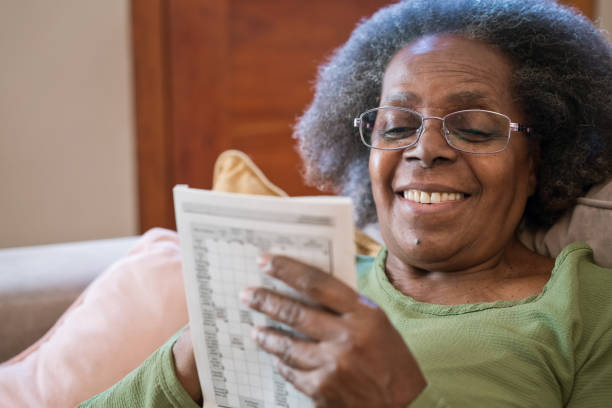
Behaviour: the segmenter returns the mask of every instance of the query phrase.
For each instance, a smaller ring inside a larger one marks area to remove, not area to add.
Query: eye
[[[494,141],[500,139],[506,139],[505,135],[507,134],[508,124],[508,119],[502,115],[492,112],[475,110],[455,113],[448,116],[445,124],[451,136],[459,141],[472,144],[485,143]]]
[[[489,141],[495,138],[494,134],[477,129],[469,128],[461,128],[452,130],[453,136],[466,141],[474,143],[485,142]]]
[[[408,138],[414,136],[419,128],[403,126],[405,127],[393,127],[388,129],[384,131],[382,137],[387,140],[398,140]]]

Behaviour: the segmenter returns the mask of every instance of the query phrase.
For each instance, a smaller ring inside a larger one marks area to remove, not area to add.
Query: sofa
[[[126,254],[129,248],[134,244],[138,237],[119,238],[47,245],[0,249],[0,362],[7,360],[25,349],[41,337],[50,329],[60,316],[75,300],[87,285],[114,262]]]

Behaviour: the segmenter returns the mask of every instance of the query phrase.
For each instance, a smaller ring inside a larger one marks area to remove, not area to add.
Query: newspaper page
[[[239,293],[244,288],[252,286],[264,286],[286,293],[291,291],[287,286],[261,272],[255,261],[257,254],[266,253],[287,255],[319,268],[336,276],[352,287],[356,286],[354,255],[352,204],[347,197],[276,197],[223,193],[194,189],[179,185],[174,188],[175,209],[182,256],[184,281],[195,356],[204,398],[204,408],[222,407],[233,408],[311,408],[311,400],[298,391],[275,370],[272,357],[257,347],[250,335],[253,326],[280,326],[268,318],[243,306],[239,299]]]

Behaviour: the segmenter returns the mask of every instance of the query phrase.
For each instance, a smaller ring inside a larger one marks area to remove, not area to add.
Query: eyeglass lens
[[[477,153],[490,153],[503,150],[507,144],[510,132],[510,120],[504,115],[493,112],[474,110],[468,110],[453,113],[446,116],[444,120],[444,135],[449,144],[459,150]],[[377,108],[363,114],[360,126],[361,135],[365,144],[371,147],[382,149],[397,149],[411,146],[417,142],[423,126],[423,121],[420,115],[412,111],[394,108]]]

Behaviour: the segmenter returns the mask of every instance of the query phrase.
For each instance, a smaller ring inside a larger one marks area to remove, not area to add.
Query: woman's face
[[[534,164],[524,133],[512,132],[509,144],[504,151],[492,154],[471,154],[458,151],[448,145],[443,136],[441,121],[428,120],[416,146],[403,150],[391,151],[371,150],[369,165],[372,187],[382,234],[389,251],[389,256],[405,264],[428,270],[453,271],[473,268],[499,256],[514,238],[514,233],[523,213],[526,201],[535,188]],[[408,107],[426,116],[442,116],[459,110],[475,108],[489,110],[505,114],[514,122],[524,123],[522,111],[513,100],[510,88],[511,63],[503,54],[487,44],[457,36],[446,35],[421,38],[400,50],[389,63],[385,72],[380,105]],[[461,193],[463,198],[432,204],[425,204],[404,198],[404,192],[409,190],[431,193]]]

